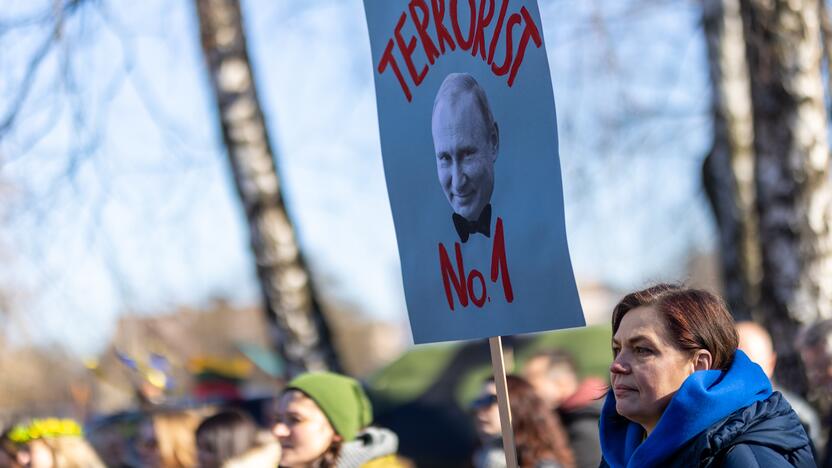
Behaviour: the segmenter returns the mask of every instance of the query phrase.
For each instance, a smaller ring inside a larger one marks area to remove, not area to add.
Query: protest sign
[[[554,99],[537,3],[531,0],[365,0],[373,63],[384,169],[396,232],[410,322],[415,343],[478,338],[580,326],[584,325],[566,240]]]
[[[517,466],[500,336],[585,325],[571,266],[566,236],[554,97],[536,0],[365,0],[373,63],[384,168],[399,249],[408,312],[415,343],[489,337],[507,467]]]
[[[572,270],[566,236],[554,97],[538,8],[535,0],[364,0],[371,45],[384,169],[399,249],[406,300],[415,343],[481,338],[581,326],[585,325]]]

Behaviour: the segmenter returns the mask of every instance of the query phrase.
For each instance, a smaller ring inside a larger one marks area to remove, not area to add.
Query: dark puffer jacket
[[[601,466],[611,466],[615,468],[716,467],[740,468],[769,467],[775,468],[792,466],[806,468],[815,466],[808,437],[790,405],[780,393],[771,391],[770,382],[760,367],[749,360],[742,351],[737,350],[730,368],[724,371],[715,370],[697,371],[688,376],[666,407],[654,429],[647,438],[641,425],[628,420],[617,413],[614,393],[609,391],[602,413],[600,424],[601,443],[604,457]]]
[[[816,466],[807,437],[795,413],[779,392],[775,392],[768,399],[760,401],[738,411],[712,426],[677,451],[665,463],[668,468],[694,467],[707,468],[773,468],[786,467],[815,468]],[[603,460],[600,467],[609,467]]]
[[[738,411],[712,426],[676,452],[668,466],[675,467],[716,467],[739,468],[816,467],[806,434],[792,408],[779,392],[775,392],[768,399],[760,401]]]

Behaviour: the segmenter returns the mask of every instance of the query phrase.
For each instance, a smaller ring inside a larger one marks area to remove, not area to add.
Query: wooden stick
[[[514,373],[515,369],[514,349],[512,345],[512,341],[508,340],[505,342],[501,341],[502,351],[504,364],[505,374],[508,375]]]
[[[489,337],[490,350],[492,361],[492,366],[496,390],[502,433],[503,446],[506,458],[507,468],[517,468],[517,461],[513,429],[512,431],[511,416],[509,404],[509,398],[507,388],[505,366],[503,357],[501,336]]]

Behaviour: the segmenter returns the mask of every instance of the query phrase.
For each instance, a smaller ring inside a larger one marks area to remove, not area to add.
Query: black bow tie
[[[489,203],[482,211],[479,217],[476,221],[470,221],[455,212],[452,216],[453,222],[460,239],[464,244],[469,239],[470,235],[478,232],[490,238],[490,228],[491,206]]]

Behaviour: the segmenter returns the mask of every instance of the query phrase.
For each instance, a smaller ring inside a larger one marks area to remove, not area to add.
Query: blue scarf
[[[712,370],[695,372],[688,377],[671,400],[651,434],[645,440],[643,427],[620,416],[616,411],[616,401],[612,391],[608,392],[600,420],[601,449],[605,460],[613,468],[659,466],[677,450],[690,440],[713,424],[725,418],[737,410],[769,397],[772,392],[770,381],[760,367],[754,363],[741,351],[737,350],[731,367],[726,371]]]

